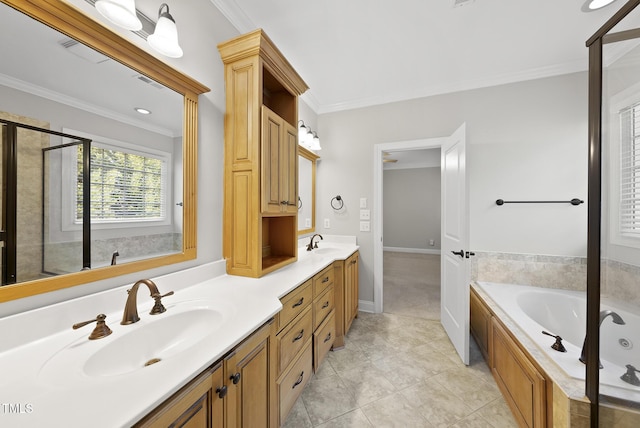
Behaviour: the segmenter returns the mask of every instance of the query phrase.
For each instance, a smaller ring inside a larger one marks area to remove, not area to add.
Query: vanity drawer
[[[333,310],[335,305],[334,294],[334,289],[333,285],[330,285],[323,295],[315,299],[313,305],[313,323],[314,331],[323,322],[329,313]]]
[[[336,334],[335,311],[331,311],[331,313],[314,334],[314,364],[313,362],[314,372],[317,371],[333,344]]]
[[[278,315],[278,321],[277,330],[279,331],[288,324],[308,306],[310,305],[313,299],[313,293],[312,280],[310,279],[285,296],[281,300],[283,308]]]
[[[308,382],[312,375],[312,341],[309,341],[306,345],[302,355],[288,373],[278,383],[278,388],[280,408],[280,425],[284,424],[287,416],[294,404]]]
[[[327,287],[333,284],[334,280],[334,269],[332,264],[319,273],[313,277],[313,294],[314,298],[319,296],[323,294]]]
[[[277,346],[279,358],[278,373],[282,373],[308,341],[313,337],[313,333],[312,310],[308,305],[304,312],[293,323],[277,336]]]

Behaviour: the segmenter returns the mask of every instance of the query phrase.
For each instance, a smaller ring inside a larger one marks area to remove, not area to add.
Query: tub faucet
[[[306,248],[307,251],[310,251],[315,248],[319,248],[318,247],[317,241],[314,246],[314,239],[316,236],[320,237],[321,240],[324,240],[323,239],[322,235],[318,234],[314,234],[311,238],[309,243]]]
[[[611,310],[601,310],[600,315],[599,326],[601,326],[603,322],[606,317],[611,316],[614,323],[620,325],[624,325],[626,324],[622,318],[615,312]],[[586,364],[586,336],[584,340],[580,358],[579,359],[582,363]],[[599,368],[602,369],[603,367],[599,360]]]
[[[139,319],[137,308],[137,294],[140,284],[144,284],[149,288],[151,297],[155,299],[155,303],[149,314],[153,315],[165,312],[166,308],[162,305],[161,300],[162,297],[173,295],[173,290],[163,295],[160,294],[155,283],[148,279],[143,279],[136,282],[131,289],[127,291],[128,295],[121,323],[123,325],[132,324],[139,321]]]
[[[113,252],[111,260],[111,265],[114,266],[116,265],[116,259],[119,255],[119,253],[117,249],[115,252]]]

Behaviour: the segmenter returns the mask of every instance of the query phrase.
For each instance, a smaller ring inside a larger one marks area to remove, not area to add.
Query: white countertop
[[[133,325],[119,325],[130,284],[110,290],[0,319],[0,426],[40,427],[45,426],[109,427],[128,426],[135,423],[196,376],[223,356],[281,310],[280,298],[336,260],[346,259],[358,249],[354,237],[320,241],[319,246],[324,251],[308,252],[300,247],[297,262],[258,279],[225,275],[224,260],[152,279],[162,294],[175,290],[175,295],[162,298],[168,312],[153,316],[148,314],[153,302],[143,284],[138,293],[138,310],[141,320]],[[212,302],[225,308],[226,318],[222,327],[185,352],[156,364],[125,374],[106,376],[88,376],[83,369],[84,356],[92,354],[125,334],[163,317],[178,313],[187,305]],[[114,331],[109,337],[92,341],[87,338],[93,329],[94,323],[75,331],[70,328],[72,324],[94,318],[99,312],[107,315],[107,325]],[[71,369],[69,373],[52,376],[50,367],[60,359]],[[80,362],[68,361],[77,357]]]

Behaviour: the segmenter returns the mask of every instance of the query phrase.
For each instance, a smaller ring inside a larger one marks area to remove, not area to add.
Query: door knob
[[[459,250],[461,251],[450,251],[455,255],[457,255],[461,257],[464,257],[464,250]]]

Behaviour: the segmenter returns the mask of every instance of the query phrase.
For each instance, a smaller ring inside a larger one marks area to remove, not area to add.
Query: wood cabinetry
[[[259,277],[297,260],[297,124],[298,96],[309,88],[262,30],[257,30],[218,45],[225,68],[226,109],[225,119],[223,249],[229,274]]]
[[[278,427],[275,380],[272,375],[275,371],[275,355],[272,340],[272,329],[274,325],[271,321],[262,327],[231,352],[228,356],[205,371],[135,425],[136,428],[149,427],[159,428],[172,427],[213,428],[234,427]]]
[[[359,279],[358,268],[359,252],[357,251],[345,260],[341,261],[335,261],[333,265],[334,269],[334,288],[336,328],[335,337],[333,348],[338,349],[344,347],[344,337],[349,330],[352,323],[358,312],[359,296]]]
[[[552,421],[553,403],[553,386],[535,362],[514,338],[473,289],[471,289],[470,303],[470,330],[487,361],[494,378],[519,425],[523,427],[539,428],[553,425]]]
[[[277,214],[282,213],[297,214],[297,158],[298,134],[296,128],[291,125],[267,107],[263,105],[262,148],[261,170],[262,174],[262,214]]]

